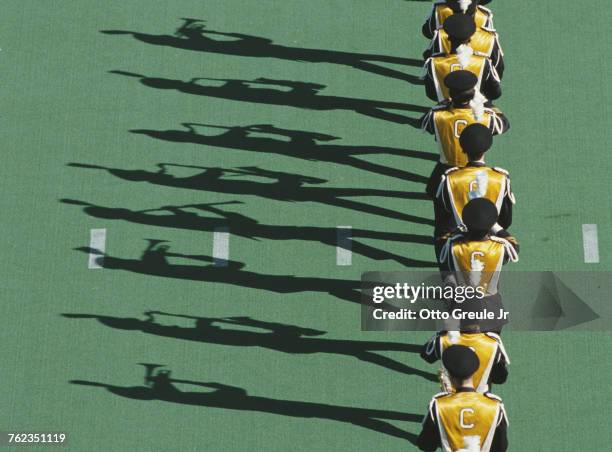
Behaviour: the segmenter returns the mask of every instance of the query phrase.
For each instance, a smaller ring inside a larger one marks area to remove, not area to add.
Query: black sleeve
[[[434,77],[432,65],[433,65],[433,62],[429,60],[430,61],[426,61],[424,69],[425,69],[425,73],[424,80],[426,90],[426,94],[429,99],[437,103],[438,103],[438,98],[433,77]]]
[[[509,372],[508,371],[507,364],[503,355],[499,349],[492,369],[490,378],[490,382],[494,384],[504,384],[507,380]]]
[[[434,198],[434,224],[435,222],[434,237],[436,240],[444,237],[448,238],[449,234],[455,231],[457,227],[455,218],[452,212],[450,198],[447,186],[441,178],[435,190],[434,196],[438,193],[439,186],[442,186],[441,195]],[[437,256],[439,256],[439,252],[437,252]],[[435,251],[441,251],[441,247],[440,250]]]
[[[451,203],[450,195],[446,183],[442,191],[442,195],[441,198],[442,204],[446,212],[451,213],[452,213],[451,207],[449,206],[453,205]]]
[[[440,339],[438,334],[435,334],[423,347],[420,355],[422,359],[431,364],[435,362],[440,359],[438,355],[439,345],[439,341]]]
[[[505,133],[510,130],[510,125],[509,121],[505,115],[490,102],[485,103],[485,107],[493,109],[495,113],[495,116],[490,123],[489,127],[493,135],[500,135]]]
[[[426,94],[429,99],[437,103],[438,101],[437,91],[436,90],[432,74],[430,74],[430,68],[428,68],[427,71],[424,82],[425,82]]]
[[[428,411],[428,413],[424,421],[421,432],[417,440],[417,445],[421,451],[431,452],[436,451],[440,446],[441,448],[441,443],[438,429],[437,424]]]
[[[512,225],[512,218],[513,204],[509,196],[507,194],[504,198],[500,211],[498,222],[502,228],[507,229]]]
[[[434,221],[435,225],[434,232],[434,239],[437,240],[444,238],[445,241],[451,233],[456,229],[455,219],[453,214],[446,209],[440,199],[436,198],[434,201]]]
[[[434,245],[436,257],[437,257],[438,261],[442,251],[448,240],[449,239],[445,237],[436,240]],[[450,273],[454,270],[451,266],[449,257],[442,262],[439,262],[439,269],[442,274],[446,274]]]
[[[484,6],[485,5],[489,4],[492,0],[480,0],[479,3],[479,4]]]
[[[501,111],[497,110],[496,112],[499,119],[500,119],[502,127],[502,131],[499,134],[507,133],[510,129],[510,123],[508,119]]]
[[[520,246],[516,238],[510,234],[507,230],[503,229],[502,229],[495,234],[498,237],[503,238],[507,240],[511,243],[515,250],[518,256],[519,253],[520,255]],[[504,257],[504,266],[510,260],[509,255],[508,257],[507,252]]]
[[[436,258],[436,262],[438,263],[438,268],[442,275],[443,274],[449,271],[447,263],[440,263],[439,261],[441,252],[444,245],[447,239],[443,237],[434,237],[434,250]]]
[[[422,129],[430,134],[435,134],[434,115],[434,113],[431,109],[430,111],[426,113],[422,116],[420,120],[421,126]]]
[[[431,39],[432,39],[435,31],[435,9],[430,16],[424,24],[422,28],[422,32],[425,37]]]
[[[520,255],[520,246],[518,240],[513,236],[509,233],[508,232],[508,236],[504,238],[509,241],[513,246],[518,256],[519,253]]]
[[[490,60],[487,60],[483,77],[482,92],[484,96],[491,100],[498,99],[502,94],[501,86],[500,81],[494,72],[495,70],[491,65]]]
[[[503,78],[503,74],[505,69],[504,59],[498,42],[496,40],[491,56],[491,60],[499,76],[500,80]]]
[[[504,415],[501,421],[496,428],[490,451],[491,452],[504,452],[508,449],[507,428],[508,425]]]

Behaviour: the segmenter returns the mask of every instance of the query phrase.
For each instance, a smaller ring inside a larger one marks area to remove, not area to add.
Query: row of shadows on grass
[[[66,318],[95,320],[111,328],[136,331],[171,338],[232,346],[255,346],[291,354],[326,353],[353,357],[395,371],[436,381],[435,375],[411,367],[378,353],[384,351],[416,353],[421,349],[416,345],[385,342],[355,341],[320,338],[325,332],[244,317],[218,318],[195,317],[153,311],[145,313],[145,320],[84,314],[64,314]],[[303,175],[266,170],[255,166],[234,168],[190,166],[199,173],[188,177],[177,177],[169,170],[183,165],[159,163],[156,170],[110,168],[84,163],[70,163],[72,167],[101,170],[123,180],[223,194],[257,196],[278,201],[319,203],[413,223],[432,225],[431,220],[347,198],[375,196],[419,200],[427,199],[423,193],[370,189],[316,187],[328,181]],[[348,423],[414,442],[415,435],[393,426],[389,421],[421,422],[421,415],[269,398],[250,395],[244,389],[217,383],[174,379],[169,370],[159,370],[160,365],[144,364],[146,370],[144,386],[124,387],[96,382],[75,380],[71,383],[104,388],[117,395],[140,400],[164,400],[169,402],[210,407],[271,413],[295,417],[328,419]],[[194,143],[212,147],[282,155],[310,161],[328,162],[418,183],[426,183],[425,177],[405,170],[369,162],[358,157],[364,155],[393,155],[436,161],[434,154],[410,150],[372,146],[346,146],[329,143],[340,138],[320,133],[281,129],[269,124],[235,126],[183,123],[178,130],[134,130],[130,132],[169,142]],[[348,110],[374,118],[418,127],[419,120],[396,112],[426,113],[426,108],[409,104],[325,95],[323,84],[261,78],[255,80],[194,78],[186,81],[145,76],[115,69],[114,74],[137,78],[144,86],[236,101],[287,106],[311,110]],[[105,269],[118,269],[148,275],[228,284],[279,293],[324,292],[343,300],[359,303],[359,281],[287,275],[269,275],[248,271],[244,263],[232,261],[225,267],[215,267],[211,256],[173,253],[165,240],[149,239],[140,259],[125,259],[108,255],[102,255]],[[172,35],[153,35],[128,31],[106,30],[105,34],[130,36],[148,44],[229,55],[345,65],[360,70],[420,85],[420,78],[383,65],[421,66],[420,60],[387,56],[284,46],[266,38],[207,29],[201,20],[185,19],[183,25]],[[301,240],[336,246],[336,228],[269,225],[222,207],[243,204],[239,201],[170,206],[136,211],[119,207],[105,207],[80,200],[62,199],[64,203],[81,206],[86,214],[98,218],[128,221],[134,223],[208,232],[222,226],[229,226],[233,234],[256,240]],[[435,263],[415,260],[361,243],[359,238],[412,243],[431,244],[430,236],[352,229],[352,251],[372,259],[391,260],[408,267],[434,267]],[[193,329],[155,323],[155,315],[189,318],[195,322]],[[199,264],[175,265],[168,263],[167,257],[188,259]],[[187,384],[205,388],[205,392],[181,391],[176,384]],[[242,176],[255,176],[271,180],[267,183],[233,179]],[[222,133],[212,136],[197,132],[199,127],[218,129]],[[279,139],[256,137],[257,133],[277,135]],[[82,252],[99,252],[83,246]],[[239,327],[255,328],[261,331],[247,331]]]
[[[408,375],[416,375],[436,382],[436,375],[416,369],[377,353],[387,351],[418,353],[421,346],[388,342],[360,341],[320,338],[326,332],[290,325],[261,321],[247,317],[209,318],[180,315],[150,310],[144,314],[144,320],[87,314],[62,314],[69,319],[93,319],[108,327],[121,330],[138,331],[148,334],[169,338],[230,346],[259,347],[290,354],[309,354],[326,353],[351,357]],[[116,395],[137,400],[160,400],[175,403],[227,409],[269,413],[294,417],[325,419],[348,423],[415,443],[416,436],[393,425],[391,421],[411,422],[416,423],[421,421],[423,415],[386,410],[367,409],[309,402],[276,399],[251,395],[244,389],[219,383],[191,381],[172,378],[169,370],[154,371],[161,365],[145,364],[146,370],[143,386],[119,386],[93,381],[74,380],[70,383],[103,388]],[[167,326],[155,321],[155,316],[164,316],[172,318],[186,318],[194,321],[194,327]],[[181,391],[175,384],[193,385],[207,389],[203,391]],[[251,330],[240,329],[246,327]]]

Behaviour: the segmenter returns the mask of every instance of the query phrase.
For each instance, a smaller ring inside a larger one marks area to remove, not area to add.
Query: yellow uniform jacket
[[[488,236],[482,240],[470,240],[463,234],[458,234],[448,239],[440,254],[440,262],[447,264],[449,269],[454,272],[457,284],[465,286],[478,287],[482,288],[487,295],[494,295],[498,293],[499,278],[502,267],[507,261],[518,262],[518,254],[515,248],[508,240],[494,236]]]
[[[491,447],[497,426],[502,422],[507,420],[504,406],[500,398],[492,394],[467,391],[452,393],[444,393],[436,395],[430,403],[429,414],[436,423],[439,431],[442,448],[445,452],[457,452],[465,449],[468,444],[478,444],[481,452],[488,452]]]
[[[454,14],[454,12],[452,8],[446,5],[444,1],[441,1],[434,4],[432,14],[434,17],[436,29],[441,29],[447,18]],[[491,10],[483,6],[478,5],[474,17],[477,28],[484,28],[493,29],[493,14]]]
[[[477,392],[484,393],[489,391],[489,382],[492,369],[495,363],[504,360],[505,364],[509,364],[510,362],[500,337],[496,334],[492,333],[469,333],[449,332],[446,334],[440,335],[438,340],[432,345],[438,347],[436,354],[441,357],[444,350],[452,345],[463,345],[468,347],[474,351],[478,357],[480,362],[480,366],[473,377],[473,383]]]
[[[473,36],[472,36],[468,45],[473,49],[475,53],[491,58],[495,49],[503,56],[503,52],[499,43],[499,38],[496,32],[486,29],[478,29]],[[445,30],[441,29],[435,33],[430,46],[431,55],[435,56],[441,54],[447,55],[451,53],[451,42]]]
[[[463,209],[470,200],[477,198],[486,198],[495,204],[499,213],[506,198],[514,205],[515,199],[511,189],[510,179],[507,171],[497,167],[493,168],[484,166],[469,166],[462,168],[452,168],[446,171],[442,179],[437,196],[451,205],[445,205],[446,209],[453,214],[457,226],[461,225]]]
[[[453,9],[447,5],[444,0],[441,0],[434,3],[432,10],[423,27],[423,33],[429,38],[431,38],[436,30],[442,28],[445,21],[449,17],[454,13]],[[494,29],[493,18],[493,14],[491,10],[483,6],[478,5],[474,14],[474,17],[477,28],[481,28]]]
[[[426,130],[433,130],[439,147],[440,155],[440,163],[456,167],[464,167],[468,162],[467,155],[463,152],[459,143],[459,138],[463,130],[468,126],[475,123],[479,123],[484,125],[490,129],[494,135],[500,134],[505,131],[503,122],[494,110],[486,107],[481,115],[477,115],[469,106],[462,108],[454,107],[450,104],[444,104],[432,108],[428,114],[423,118],[422,128]]]
[[[480,86],[492,76],[496,83],[500,83],[501,81],[494,67],[492,66],[491,61],[484,56],[477,54],[471,55],[467,61],[467,64],[461,64],[459,57],[454,53],[449,55],[441,55],[428,58],[425,64],[424,69],[426,73],[425,78],[430,78],[434,84],[439,103],[450,98],[448,89],[444,83],[444,79],[450,72],[458,70],[468,70],[477,76],[478,82],[476,86],[476,90],[482,90]]]

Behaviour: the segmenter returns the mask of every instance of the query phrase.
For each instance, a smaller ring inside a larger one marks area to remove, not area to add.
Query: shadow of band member
[[[329,227],[267,225],[245,215],[220,208],[220,205],[243,204],[237,201],[179,206],[164,206],[157,208],[137,211],[124,208],[111,208],[71,199],[61,199],[60,202],[67,204],[81,206],[86,214],[95,218],[127,221],[132,223],[189,230],[211,232],[220,227],[228,227],[232,234],[254,240],[299,240],[316,242],[336,248],[338,245],[338,229]],[[359,238],[431,245],[432,241],[431,236],[404,233],[373,231],[355,228],[351,232],[350,244],[352,252],[375,260],[392,260],[407,267],[430,268],[438,268],[439,264],[435,262],[418,260],[375,247],[358,241]],[[194,209],[216,215],[217,216],[201,216],[187,209]],[[164,210],[169,214],[163,215]]]
[[[375,63],[382,63],[421,67],[424,62],[420,59],[403,58],[390,56],[329,50],[292,47],[275,44],[271,39],[238,33],[227,33],[205,28],[204,21],[197,19],[183,19],[184,23],[176,31],[174,35],[155,35],[136,32],[116,30],[101,30],[101,33],[109,35],[129,35],[142,42],[153,45],[171,47],[180,49],[246,57],[276,58],[284,60],[317,63],[326,63],[344,65],[375,74],[405,81],[415,84],[423,84],[419,77],[386,67]]]
[[[110,73],[137,78],[145,86],[158,89],[169,89],[192,95],[205,96],[237,101],[286,106],[297,108],[315,110],[351,110],[364,115],[401,124],[407,124],[420,129],[420,118],[411,118],[384,110],[395,110],[425,113],[430,109],[426,107],[395,102],[322,95],[318,93],[327,86],[318,84],[306,82],[260,78],[253,80],[231,79],[220,79],[201,77],[196,77],[187,81],[147,76],[113,69]],[[205,85],[198,83],[202,81],[217,83],[221,82],[221,86]]]
[[[402,169],[382,165],[357,158],[356,155],[391,155],[435,161],[439,158],[438,154],[404,149],[374,146],[352,146],[317,143],[338,140],[338,137],[312,132],[282,129],[266,124],[239,126],[228,126],[193,123],[181,123],[186,130],[157,130],[137,129],[130,132],[169,142],[188,143],[263,153],[270,153],[312,161],[321,161],[350,166],[354,168],[386,176],[414,182],[427,183],[429,178]],[[225,131],[217,135],[205,135],[196,131],[197,127],[217,129]],[[291,141],[269,138],[269,134],[287,138]],[[258,134],[267,136],[255,136]]]
[[[422,224],[433,225],[433,221],[428,219],[376,205],[350,199],[356,196],[374,196],[426,200],[426,195],[422,193],[374,189],[335,188],[305,186],[304,181],[309,181],[302,176],[288,173],[270,172],[254,167],[234,169],[198,167],[202,171],[196,175],[185,177],[176,177],[166,171],[172,164],[159,164],[160,170],[156,172],[149,172],[142,170],[128,170],[72,163],[68,165],[82,168],[103,169],[115,176],[129,181],[142,181],[158,185],[228,194],[255,196],[280,201],[303,202],[312,202],[394,219]],[[253,176],[275,180],[275,184],[248,180],[238,180],[237,176]]]
[[[146,377],[145,386],[125,387],[90,381],[72,380],[71,384],[104,388],[115,395],[136,400],[158,400],[173,403],[223,409],[266,413],[292,417],[324,419],[347,423],[412,442],[416,442],[416,436],[393,425],[389,421],[418,423],[423,419],[422,415],[392,411],[339,406],[320,403],[276,399],[250,395],[245,389],[220,383],[173,379],[167,369]],[[176,387],[176,384],[197,386],[208,391],[182,391]]]
[[[259,347],[291,354],[309,354],[324,353],[348,356],[408,375],[416,375],[437,383],[437,375],[414,368],[375,352],[389,352],[420,353],[422,346],[409,344],[387,342],[361,341],[319,338],[327,332],[290,325],[262,321],[246,317],[212,318],[173,314],[157,311],[145,312],[145,320],[86,314],[62,314],[65,318],[80,319],[94,319],[106,326],[120,330],[137,331],[163,337],[220,345],[248,347]],[[166,316],[170,318],[186,318],[194,321],[194,328],[163,325],[155,322],[155,316]],[[242,328],[252,328],[247,330]]]
[[[360,281],[323,278],[319,277],[303,277],[291,275],[272,275],[253,272],[244,269],[246,264],[235,261],[228,261],[226,266],[215,266],[213,257],[201,255],[188,255],[169,252],[169,246],[160,244],[166,241],[149,239],[149,245],[144,251],[140,259],[125,259],[111,256],[89,247],[83,247],[75,249],[84,253],[100,255],[99,260],[106,269],[129,271],[145,275],[215,283],[221,283],[254,289],[259,289],[281,294],[308,292],[324,292],[341,299],[360,304]],[[181,258],[205,262],[210,265],[201,265],[171,264],[167,261],[167,257]]]

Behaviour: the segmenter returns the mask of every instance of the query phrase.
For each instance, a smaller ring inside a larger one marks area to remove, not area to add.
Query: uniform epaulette
[[[459,167],[453,167],[445,171],[444,175],[447,175],[460,169]]]
[[[501,338],[498,334],[490,332],[486,332],[485,334],[489,337],[496,340],[496,341],[501,342]]]
[[[509,172],[506,170],[502,168],[498,167],[491,168],[497,172],[498,172],[507,176],[509,176]]]
[[[483,394],[485,395],[485,396],[493,400],[498,400],[496,401],[502,402],[502,401],[501,397],[498,396],[489,392],[487,392]]]
[[[488,32],[492,34],[497,35],[497,33],[496,29],[484,26],[480,28],[483,29],[481,30]]]
[[[498,334],[490,332],[487,332],[486,335],[491,338],[497,341],[498,343],[499,349],[501,352],[504,358],[507,365],[511,364],[510,363],[510,360],[500,336]]]
[[[446,392],[441,392],[436,394],[435,394],[432,399],[433,400],[443,397],[447,396],[452,395],[452,393]]]
[[[491,235],[490,240],[503,244],[510,261],[515,263],[519,261],[519,257],[514,244],[507,239]]]
[[[451,103],[447,101],[444,101],[434,106],[431,110],[436,111],[447,109],[452,105]]]
[[[511,245],[511,243],[507,240],[501,237],[500,237],[492,235],[491,234],[490,239],[493,241],[507,245]]]

